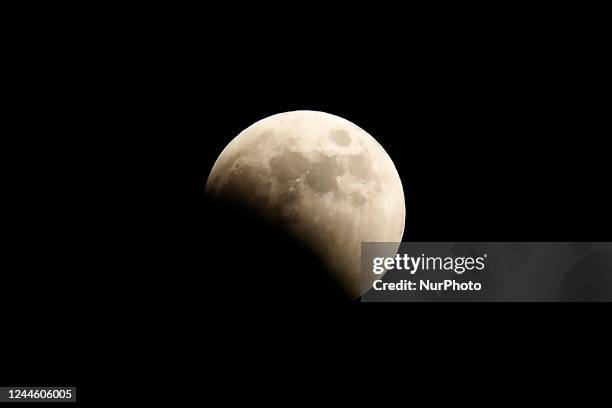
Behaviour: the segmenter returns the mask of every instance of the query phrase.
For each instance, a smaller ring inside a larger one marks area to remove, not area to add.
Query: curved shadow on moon
[[[233,298],[237,301],[248,301],[258,305],[276,303],[345,303],[351,300],[330,272],[326,268],[320,257],[305,244],[296,239],[279,223],[271,219],[263,217],[249,207],[240,202],[244,200],[218,199],[207,195],[205,198],[204,219],[204,255],[213,259],[203,259],[204,270],[211,275],[204,278],[224,296]]]

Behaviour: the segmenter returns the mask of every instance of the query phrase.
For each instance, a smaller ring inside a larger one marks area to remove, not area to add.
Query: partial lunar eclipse
[[[402,185],[397,171],[390,157],[372,136],[354,124],[340,117],[317,111],[293,111],[270,116],[251,125],[232,140],[216,161],[206,184],[206,192],[217,198],[231,198],[255,210],[266,218],[282,224],[289,233],[309,245],[318,255],[351,298],[356,298],[369,288],[369,283],[361,282],[360,265],[361,242],[398,242],[402,240],[405,218],[405,206]]]

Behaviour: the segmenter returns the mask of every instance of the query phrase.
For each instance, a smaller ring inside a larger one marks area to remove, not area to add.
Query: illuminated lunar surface
[[[400,242],[403,234],[405,218],[404,196],[401,182],[392,160],[372,136],[354,124],[340,117],[318,111],[293,111],[270,116],[253,124],[234,138],[217,159],[206,184],[206,192],[217,198],[231,198],[253,209],[266,218],[281,223],[289,233],[307,244],[318,254],[351,299],[357,297],[370,287],[361,282],[360,267],[361,242]]]

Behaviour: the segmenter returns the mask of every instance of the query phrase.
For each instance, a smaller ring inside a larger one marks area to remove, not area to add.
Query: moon
[[[266,219],[279,223],[293,236],[304,242],[317,254],[350,298],[356,298],[369,289],[371,283],[364,285],[361,278],[361,242],[398,242],[402,239],[405,222],[405,206],[403,188],[399,175],[390,157],[376,140],[365,131],[349,121],[331,114],[317,111],[293,111],[273,115],[258,121],[244,130],[230,142],[217,159],[206,183],[205,192],[215,198],[235,200],[256,211]]]

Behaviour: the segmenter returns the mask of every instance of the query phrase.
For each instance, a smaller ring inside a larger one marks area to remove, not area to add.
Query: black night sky
[[[242,356],[262,333],[323,328],[330,355],[337,355],[345,343],[327,335],[330,331],[357,343],[364,328],[410,327],[410,338],[430,331],[411,328],[438,326],[427,312],[382,314],[378,308],[343,300],[308,249],[239,208],[212,201],[203,195],[205,182],[219,153],[240,131],[268,115],[293,110],[318,110],[344,117],[370,133],[388,152],[401,176],[406,202],[405,241],[610,241],[609,134],[605,55],[593,40],[601,35],[588,31],[583,42],[574,35],[537,28],[529,33],[513,24],[497,31],[493,19],[482,27],[457,21],[453,27],[439,21],[440,9],[423,22],[419,14],[370,14],[359,20],[333,17],[299,3],[292,16],[267,23],[245,14],[248,23],[232,17],[217,25],[215,12],[142,8],[131,14],[122,9],[94,24],[98,11],[69,19],[70,25],[29,10],[7,40],[7,63],[12,70],[6,82],[17,90],[10,95],[6,116],[15,122],[7,125],[3,142],[7,237],[1,303],[6,316],[3,337],[10,342],[4,372],[11,376],[3,384],[75,384],[83,401],[99,399],[100,384],[145,380],[150,389],[162,390],[154,379],[201,386],[201,377],[187,375],[181,364],[190,364],[206,375],[210,342],[232,345],[231,356]],[[463,309],[444,310],[445,330],[465,331]],[[352,317],[338,316],[327,304],[339,302]],[[492,314],[473,324],[484,327],[497,319]],[[440,350],[452,350],[455,343],[449,340]],[[503,322],[519,320],[506,313]],[[323,320],[308,317],[318,310]],[[548,320],[542,313],[531,322]],[[225,338],[234,329],[242,332]]]

